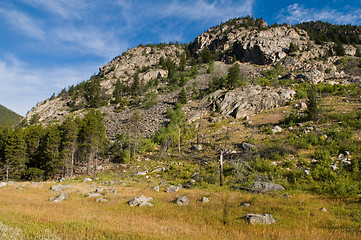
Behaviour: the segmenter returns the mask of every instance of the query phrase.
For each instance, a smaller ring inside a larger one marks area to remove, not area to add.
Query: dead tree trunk
[[[223,181],[223,151],[221,151],[219,162],[220,166],[220,186],[223,186],[224,182]]]

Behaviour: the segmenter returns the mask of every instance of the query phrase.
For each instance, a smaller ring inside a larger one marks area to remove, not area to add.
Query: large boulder
[[[260,181],[256,181],[250,188],[249,190],[253,192],[262,192],[279,191],[284,191],[285,189],[282,185],[269,182]]]
[[[247,215],[243,216],[243,219],[249,223],[249,224],[253,224],[257,223],[262,224],[271,224],[276,222],[272,215],[268,214],[260,214],[262,215],[256,214],[245,214]]]
[[[152,206],[154,205],[150,202],[154,200],[153,199],[152,197],[148,197],[143,195],[139,197],[133,197],[128,203],[129,206],[134,207],[139,206],[137,207]]]
[[[66,189],[72,188],[72,186],[70,185],[66,185],[58,184],[60,185],[55,185],[50,187],[50,190],[56,191],[60,192],[65,190]]]
[[[68,194],[66,192],[62,192],[59,196],[55,197],[51,197],[49,200],[49,201],[54,202],[60,202],[68,198]]]
[[[185,196],[184,195],[179,197],[175,200],[175,204],[176,203],[179,205],[188,205],[190,203],[189,199]]]

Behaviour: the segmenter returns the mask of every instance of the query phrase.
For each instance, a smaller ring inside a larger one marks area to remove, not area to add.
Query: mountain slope
[[[1,105],[0,106],[0,127],[11,126],[13,126],[21,120],[21,118],[23,117],[16,113]]]

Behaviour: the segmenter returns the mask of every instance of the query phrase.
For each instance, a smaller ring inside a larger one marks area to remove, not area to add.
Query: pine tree
[[[182,88],[182,90],[180,92],[178,96],[178,102],[182,104],[186,104],[187,102],[187,93],[185,89],[186,88]]]
[[[85,97],[87,101],[88,105],[88,107],[93,108],[97,108],[101,106],[102,99],[101,98],[101,92],[100,79],[96,77],[85,83]]]
[[[186,66],[186,55],[184,52],[181,56],[179,66],[179,70],[184,71]]]
[[[2,164],[5,176],[5,180],[8,181],[9,179],[20,180],[21,176],[24,172],[26,167],[26,160],[27,162],[26,155],[25,142],[23,138],[23,132],[19,128],[14,131],[8,132],[7,137],[4,144],[3,155],[3,160]]]
[[[317,93],[316,88],[315,86],[311,86],[313,87],[308,91],[307,98],[308,98],[307,103],[307,108],[306,112],[308,120],[316,120],[319,112],[319,110],[317,98]]]
[[[63,175],[67,177],[72,176],[73,176],[74,172],[75,158],[75,154],[77,145],[78,131],[78,126],[75,121],[71,118],[67,118],[62,124],[60,127],[61,133],[60,155],[60,159],[61,158],[64,165],[63,170]]]
[[[121,102],[122,100],[122,84],[119,79],[116,82],[115,87],[113,91],[113,93],[114,103],[117,104]]]
[[[60,133],[58,125],[49,126],[46,130],[46,133],[40,142],[39,151],[40,169],[44,171],[44,179],[53,179],[56,175],[60,174],[63,166],[63,162],[61,160],[59,151],[60,147]]]
[[[236,63],[230,68],[227,77],[227,87],[231,89],[234,89],[240,86],[241,85],[240,78],[240,67],[238,63]]]
[[[102,148],[106,140],[105,127],[102,121],[103,117],[100,111],[91,110],[86,114],[81,122],[81,126],[79,134],[79,139],[81,143],[82,155],[84,156],[87,168],[86,167],[86,172],[89,176],[91,173],[95,173],[97,165],[96,158],[98,154]],[[95,169],[92,171],[92,167]]]

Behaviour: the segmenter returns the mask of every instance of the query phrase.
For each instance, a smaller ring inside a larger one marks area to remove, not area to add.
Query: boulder
[[[174,193],[178,191],[182,186],[180,185],[176,186],[172,185],[171,186],[167,188],[167,193]]]
[[[200,201],[203,203],[208,203],[209,201],[208,197],[202,197]]]
[[[68,198],[68,194],[64,192],[62,192],[59,196],[55,197],[52,197],[48,200],[54,202],[59,202],[63,201],[63,200]]]
[[[159,185],[157,185],[153,187],[153,191],[159,192],[160,190],[160,189]]]
[[[70,185],[64,185],[60,184],[58,185],[52,186],[51,185],[50,190],[56,191],[60,191],[58,192],[63,191],[65,190],[63,189],[68,189],[73,187]]]
[[[140,206],[138,207],[149,206],[155,206],[149,201],[153,201],[153,199],[152,197],[148,197],[143,195],[139,197],[133,197],[128,203],[129,206],[133,207]]]
[[[256,214],[245,214],[247,215],[243,216],[243,219],[249,223],[249,224],[253,224],[257,223],[262,224],[271,224],[276,222],[272,215],[268,214],[260,214],[262,215]]]
[[[103,197],[101,197],[96,199],[95,198],[95,202],[106,202],[109,200]]]
[[[84,178],[83,182],[85,183],[86,182],[92,182],[94,180],[90,178]]]
[[[249,190],[253,192],[262,192],[279,191],[284,191],[285,189],[282,185],[269,182],[266,182],[256,181],[251,187]]]
[[[97,187],[95,191],[95,193],[102,193],[104,189],[101,187]]]
[[[282,132],[282,128],[278,126],[275,126],[272,130],[273,134],[277,133],[281,133]]]
[[[189,199],[185,196],[184,195],[179,197],[175,200],[175,202],[176,204],[181,205],[188,205],[190,203]]]
[[[0,182],[0,187],[3,187],[7,185],[7,183],[5,182]]]
[[[88,196],[89,198],[94,197],[99,197],[104,196],[100,193],[88,193]]]
[[[109,189],[108,188],[107,193],[117,194],[119,192],[115,189]]]
[[[250,207],[251,205],[251,203],[249,202],[244,202],[240,204],[240,207]]]
[[[199,145],[193,145],[191,148],[192,151],[199,151],[203,150],[202,146],[198,144]]]

